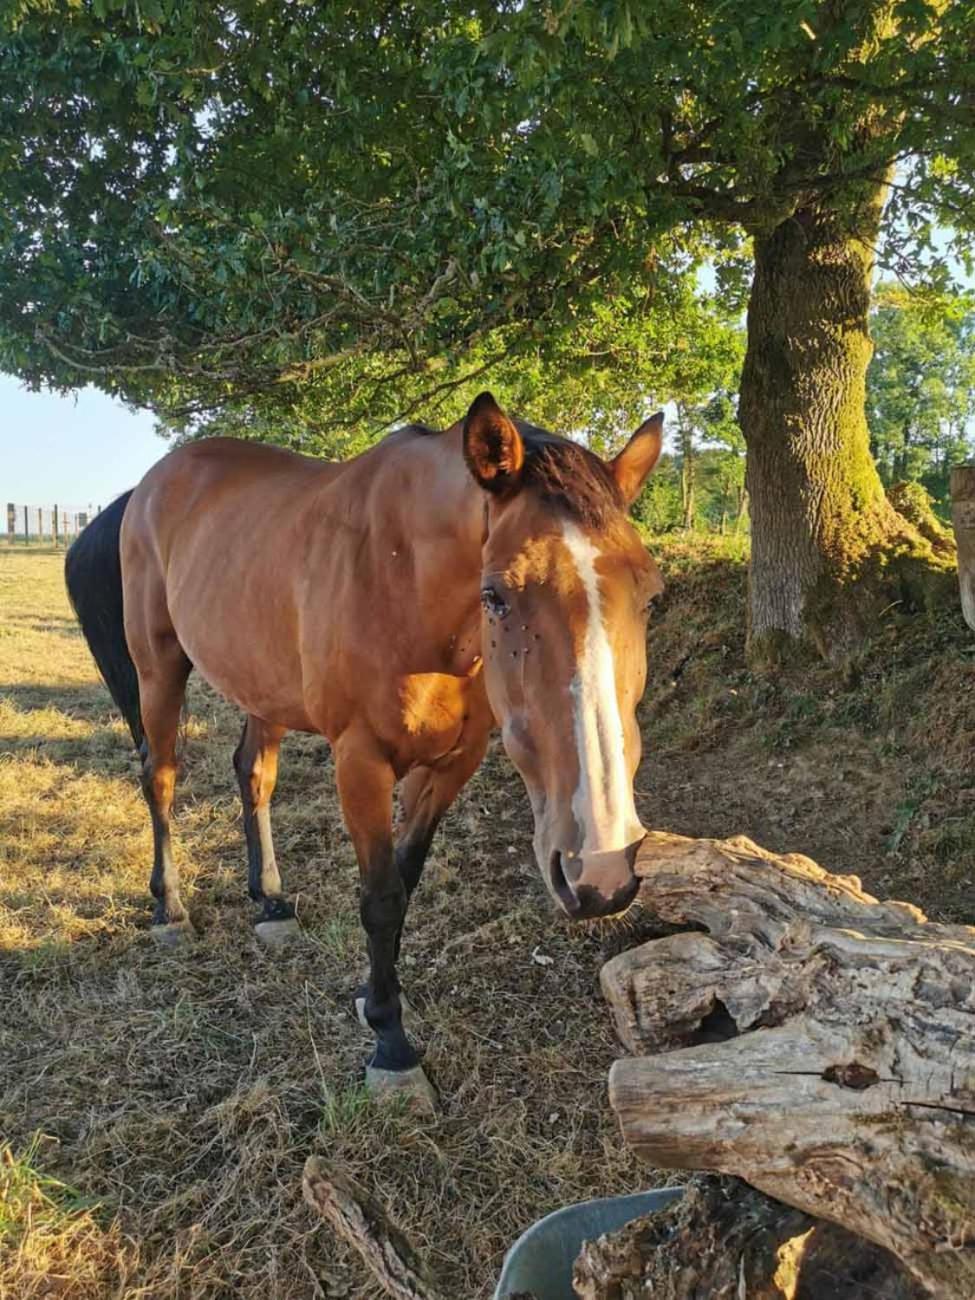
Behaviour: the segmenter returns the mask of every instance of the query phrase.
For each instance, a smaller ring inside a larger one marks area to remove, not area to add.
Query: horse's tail
[[[123,516],[131,494],[131,490],[118,498],[87,525],[68,550],[65,562],[65,580],[70,599],[93,657],[113,699],[125,718],[137,749],[141,746],[144,736],[141,715],[138,677],[125,637],[123,617],[123,593],[119,541]]]

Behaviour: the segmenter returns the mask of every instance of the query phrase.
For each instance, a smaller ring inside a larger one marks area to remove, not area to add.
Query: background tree
[[[254,0],[215,6],[189,0],[87,0],[58,13],[39,0],[7,6],[0,58],[0,282],[0,364],[33,382],[69,386],[92,379],[190,429],[235,411],[267,426],[275,410],[300,411],[307,385],[323,383],[320,428],[369,410],[376,423],[524,357],[564,360],[607,304],[652,301],[705,254],[753,239],[754,265],[739,413],[747,445],[753,532],[750,617],[754,653],[772,658],[811,646],[836,659],[854,652],[889,589],[939,563],[929,546],[889,505],[870,453],[864,408],[869,290],[884,211],[900,269],[931,256],[933,223],[950,220],[962,238],[970,223],[974,146],[972,0],[660,0],[573,0],[557,5],[416,0],[410,5],[270,5]],[[626,329],[641,316],[626,306],[614,318]]]
[[[702,297],[700,308],[694,320],[694,330],[679,341],[672,360],[669,395],[675,406],[675,424],[672,431],[680,477],[681,523],[686,531],[694,528],[698,504],[698,463],[702,446],[716,441],[740,440],[734,398],[740,378],[745,336],[734,314],[719,297]]]
[[[918,481],[928,490],[945,518],[950,516],[949,481],[951,466],[966,459],[972,453],[972,422],[975,417],[975,305],[969,295],[941,295],[932,302],[905,291],[900,285],[888,282],[878,286],[871,324],[874,352],[868,372],[867,410],[872,452],[886,487],[903,480]]]

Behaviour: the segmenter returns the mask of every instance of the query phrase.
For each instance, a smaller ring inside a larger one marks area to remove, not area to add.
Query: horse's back
[[[223,437],[185,444],[169,453],[153,466],[135,489],[127,512],[132,522],[153,527],[158,543],[165,544],[166,534],[195,515],[206,528],[208,519],[228,508],[245,517],[252,511],[260,511],[262,503],[281,495],[302,496],[306,490],[322,487],[341,474],[342,465],[304,456],[274,446]]]

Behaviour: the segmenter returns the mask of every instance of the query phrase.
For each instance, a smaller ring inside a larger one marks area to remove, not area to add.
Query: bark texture
[[[411,1246],[378,1206],[352,1180],[320,1158],[311,1156],[306,1162],[303,1179],[304,1198],[332,1227],[336,1234],[355,1249],[374,1278],[393,1300],[446,1300],[445,1296],[429,1278]]]
[[[744,839],[709,842],[654,832],[637,855],[644,906],[666,924],[686,929],[625,952],[603,967],[602,984],[623,1041],[632,1052],[654,1053],[617,1061],[610,1075],[610,1096],[628,1142],[652,1165],[732,1173],[786,1204],[841,1225],[892,1252],[930,1293],[948,1300],[975,1293],[975,929],[932,924],[911,904],[876,901],[853,876],[834,876],[800,855],[775,856]]]
[[[747,479],[752,521],[748,641],[754,662],[776,663],[806,649],[842,663],[855,655],[881,606],[905,594],[895,589],[900,575],[891,571],[891,559],[939,563],[926,542],[889,505],[870,452],[865,409],[866,373],[872,350],[868,327],[873,258],[886,186],[865,187],[859,202],[843,212],[826,207],[801,208],[771,231],[755,238],[755,270],[748,311],[748,343],[741,383],[739,417],[748,448]]]
[[[959,580],[962,611],[968,625],[975,631],[975,465],[965,465],[954,468],[951,475],[952,514],[957,549]]]
[[[663,1212],[637,1220],[618,1233],[586,1243],[575,1265],[573,1283],[578,1300],[728,1300],[863,1300],[919,1300],[924,1295],[893,1256],[834,1225],[821,1223],[756,1191],[737,1179],[708,1177],[694,1179],[681,1202]]]

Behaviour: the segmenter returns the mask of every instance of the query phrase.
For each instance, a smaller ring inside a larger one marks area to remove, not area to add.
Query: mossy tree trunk
[[[748,343],[741,384],[739,415],[748,450],[747,481],[753,532],[749,611],[749,641],[753,660],[775,662],[808,648],[832,660],[848,661],[862,642],[881,600],[890,603],[890,553],[910,553],[926,560],[924,543],[888,503],[870,449],[865,409],[866,373],[872,350],[868,322],[874,255],[886,185],[876,182],[840,206],[807,206],[755,239],[755,271],[748,312]]]

